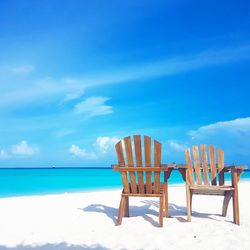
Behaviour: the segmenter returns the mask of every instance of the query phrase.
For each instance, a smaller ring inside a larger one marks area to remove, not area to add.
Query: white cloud
[[[105,97],[90,97],[75,105],[74,112],[77,114],[84,114],[86,118],[87,117],[92,117],[96,116],[105,115],[109,114],[113,112],[112,106],[105,105],[105,102],[109,100],[109,98]]]
[[[169,140],[171,141],[168,141],[168,144],[171,149],[178,152],[184,152],[184,151],[188,146],[185,144],[181,144],[173,140]]]
[[[230,164],[234,163],[239,164],[249,164],[250,140],[249,141],[250,135],[250,116],[245,118],[240,118],[228,121],[222,121],[207,125],[201,127],[196,130],[189,131],[188,134],[190,137],[190,144],[200,144],[202,143],[215,145],[217,147],[222,148],[225,152],[225,160]]]
[[[8,152],[7,150],[3,149],[1,149],[0,152],[0,159],[7,159],[11,158],[11,156]]]
[[[77,146],[73,144],[70,148],[69,151],[71,154],[75,156],[84,158],[89,159],[96,159],[97,157],[95,153],[93,152],[88,152],[84,149]]]
[[[15,155],[33,155],[39,152],[39,150],[38,146],[34,145],[30,145],[27,143],[28,142],[24,140],[22,141],[18,144],[12,146],[12,148],[11,153]]]
[[[19,66],[12,69],[11,71],[16,74],[27,74],[32,72],[35,71],[36,67],[33,65],[21,65],[23,66]]]
[[[99,137],[98,137],[93,145],[94,149],[93,151],[88,151],[85,149],[78,146],[74,144],[72,144],[69,150],[70,153],[75,156],[87,159],[91,159],[93,160],[107,156],[108,154],[112,152],[113,154],[115,151],[114,144],[118,141],[120,140],[116,137],[113,137],[101,136]]]
[[[19,143],[14,145],[13,145],[8,149],[1,149],[0,152],[0,159],[8,159],[12,158],[16,156],[30,156],[38,153],[39,151],[39,147],[36,145],[29,145],[27,141],[24,140]]]
[[[238,118],[234,120],[217,122],[215,123],[204,126],[201,127],[196,130],[189,131],[189,133],[188,133],[192,138],[193,139],[201,138],[218,134],[218,133],[222,134],[229,133],[232,135],[241,137],[250,136],[250,117],[246,117],[248,118]]]
[[[95,147],[96,145],[97,150],[104,154],[105,154],[110,150],[114,150],[114,147],[115,143],[119,141],[120,140],[116,137],[113,137],[101,136],[96,139]]]
[[[188,147],[195,145],[205,144],[209,145],[213,145],[217,148],[223,149],[225,153],[225,164],[250,164],[249,156],[250,148],[250,117],[245,118],[238,118],[233,120],[225,121],[221,121],[199,127],[199,129],[188,131],[187,136],[189,137],[185,138],[185,142],[178,142],[175,140],[169,140],[166,145],[166,149],[170,149],[170,152],[166,151],[167,157],[167,161],[185,162],[184,154],[184,150]]]

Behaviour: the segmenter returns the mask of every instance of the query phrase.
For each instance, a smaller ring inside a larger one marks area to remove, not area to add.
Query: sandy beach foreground
[[[115,226],[121,190],[53,195],[7,198],[0,198],[0,250],[15,249],[15,250],[28,249],[40,250],[49,249],[63,250],[74,249],[157,249],[238,249],[245,250],[250,249],[250,201],[249,196],[250,182],[241,182],[239,186],[241,226],[232,223],[232,206],[230,201],[227,218],[220,216],[222,205],[222,197],[194,196],[192,222],[186,223],[185,186],[170,186],[169,191],[169,208],[170,218],[164,218],[164,228],[158,228],[158,199],[136,198],[130,200],[130,218],[124,218],[121,226]]]

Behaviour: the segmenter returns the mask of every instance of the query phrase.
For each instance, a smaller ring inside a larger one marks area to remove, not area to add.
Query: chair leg
[[[129,196],[125,197],[125,204],[126,202],[125,207],[125,212],[124,216],[127,217],[129,217],[129,197],[127,197]]]
[[[167,183],[163,184],[165,185],[165,195],[164,199],[165,211],[165,215],[167,219],[169,215],[168,214],[168,184]]]
[[[233,196],[233,211],[234,223],[238,225],[240,224],[239,212],[239,208],[238,193],[238,180],[239,180],[238,176],[237,171],[232,171],[232,186],[234,187]]]
[[[239,210],[238,194],[238,190],[234,190],[233,197],[233,211],[234,223],[238,225],[240,225]]]
[[[190,222],[191,220],[191,193],[189,187],[186,187],[186,195],[187,209],[187,221]]]
[[[123,216],[124,215],[124,211],[125,207],[126,199],[124,196],[122,196],[120,202],[119,210],[118,212],[118,216],[117,225],[121,225]]]
[[[193,194],[190,190],[190,214],[192,214],[192,206],[193,198]]]
[[[162,196],[161,195],[160,200],[159,204],[160,202],[159,207],[159,224],[161,228],[163,225],[163,201],[164,197]]]
[[[224,197],[222,211],[222,216],[226,217],[224,216],[226,216],[229,203],[233,195],[233,193],[231,192],[227,192]]]

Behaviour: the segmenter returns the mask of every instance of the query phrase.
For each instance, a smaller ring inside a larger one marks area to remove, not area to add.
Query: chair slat
[[[161,145],[158,141],[154,140],[154,167],[160,167],[161,161],[161,154],[162,150],[161,149]],[[160,172],[155,172],[154,175],[154,193],[159,193],[160,179]]]
[[[147,136],[144,136],[144,143],[145,159],[145,167],[150,167],[152,166],[151,151],[151,138]],[[147,173],[146,171],[146,193],[152,193],[152,174],[149,170]]]
[[[224,185],[224,171],[223,173],[224,165],[224,151],[220,149],[218,149],[218,164],[219,180],[219,185]]]
[[[129,135],[128,137],[124,138],[125,149],[126,151],[127,161],[129,166],[134,167],[133,155],[132,151],[131,138]],[[136,181],[135,172],[130,171],[129,173],[130,175],[130,179],[131,189],[132,193],[137,193],[137,185]]]
[[[120,140],[115,146],[118,160],[119,166],[123,167],[124,166],[125,166],[124,156],[123,154],[122,143]],[[122,181],[124,190],[124,193],[130,193],[129,185],[128,181],[127,172],[121,172]]]
[[[217,185],[216,176],[216,165],[215,150],[214,146],[209,145],[209,150],[210,160],[211,174],[212,182],[211,180],[212,184],[213,185]]]
[[[208,171],[209,173],[208,168],[207,156],[206,149],[206,144],[205,146],[204,144],[200,146],[201,153],[202,163],[203,172],[204,180],[204,184],[206,185],[210,185],[208,175]]]
[[[194,159],[194,166],[196,175],[196,179],[198,180],[196,180],[198,185],[201,185],[202,183],[202,181],[200,169],[200,162],[199,157],[198,146],[193,146],[192,149],[192,151]]]
[[[188,177],[187,175],[189,181],[191,185],[194,185],[193,170],[191,158],[190,154],[190,150],[188,149],[186,149],[185,152],[185,156],[188,167],[188,172],[187,170],[188,175]]]
[[[135,135],[134,138],[135,153],[136,159],[136,167],[143,167],[142,160],[142,153],[141,140],[141,136],[137,135]],[[142,171],[138,171],[138,179],[139,191],[142,195],[144,192],[144,184],[143,173]]]

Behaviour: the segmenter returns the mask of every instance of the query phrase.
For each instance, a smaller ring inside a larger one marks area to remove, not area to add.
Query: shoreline
[[[111,191],[119,191],[121,192],[123,187],[122,186],[120,187],[108,187],[92,189],[91,188],[89,189],[83,190],[69,191],[50,193],[31,194],[18,195],[6,196],[1,196],[0,194],[0,199],[17,198],[26,197],[30,197],[49,196],[55,195],[74,194],[80,194],[93,193],[97,193]],[[171,184],[167,185],[170,187],[185,187],[185,182],[181,183]],[[250,183],[250,178],[249,181]]]
[[[0,194],[0,199],[17,198],[27,197],[31,197],[50,196],[55,195],[74,194],[79,194],[94,193],[98,192],[97,193],[109,191],[120,191],[122,190],[122,186],[120,187],[115,187],[91,188],[83,190],[67,191],[47,193],[43,193],[31,194],[18,195],[2,196]],[[168,184],[169,187],[185,187],[185,182],[181,183],[176,183]],[[250,178],[248,179],[244,179],[240,180],[240,183],[249,183],[250,185]]]

